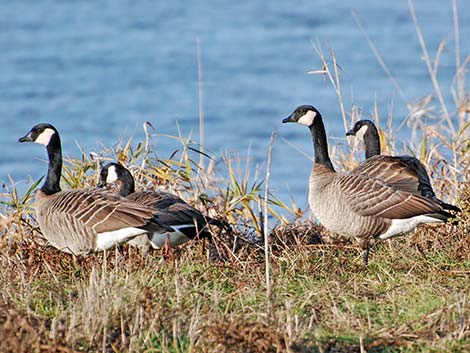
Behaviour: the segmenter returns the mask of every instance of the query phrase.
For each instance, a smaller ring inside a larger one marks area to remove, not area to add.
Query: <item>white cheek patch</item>
[[[317,113],[311,110],[308,111],[308,112],[298,119],[298,123],[303,125],[310,126],[312,125]]]
[[[368,128],[368,126],[367,125],[363,125],[356,133],[355,136],[360,139],[363,139],[366,132],[367,132]]]
[[[48,146],[49,142],[50,142],[51,138],[55,133],[54,129],[46,128],[35,140],[34,142],[40,144],[45,145],[43,146]]]
[[[110,166],[112,167],[108,168],[108,174],[106,179],[106,183],[109,184],[111,184],[117,181],[118,180],[118,176],[117,175],[115,166]]]

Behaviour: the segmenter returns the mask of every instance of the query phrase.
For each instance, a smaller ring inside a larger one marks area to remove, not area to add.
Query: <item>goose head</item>
[[[364,143],[365,147],[365,155],[366,159],[376,155],[381,155],[380,146],[380,137],[377,129],[374,123],[370,120],[359,120],[354,124],[353,128],[346,133],[346,136],[354,136],[360,139]]]
[[[58,131],[53,125],[46,123],[41,123],[32,127],[30,131],[23,137],[19,138],[19,142],[32,142],[40,144],[46,147],[49,159],[48,171],[46,179],[41,189],[46,195],[51,195],[60,191],[60,184],[62,164],[62,160],[61,143]]]
[[[114,184],[117,185],[119,192],[122,196],[126,196],[135,191],[135,186],[133,177],[129,171],[125,167],[118,163],[112,162],[102,167],[100,173],[100,177],[99,182],[97,186],[102,187],[110,186]]]
[[[316,164],[320,164],[324,166],[332,172],[335,172],[334,168],[329,157],[326,132],[324,126],[321,114],[316,108],[310,105],[301,105],[296,108],[293,113],[281,121],[284,123],[297,123],[308,127],[312,136],[314,148],[314,160]]]
[[[314,124],[316,117],[321,119],[321,115],[319,111],[314,107],[310,105],[302,105],[293,110],[295,111],[281,122],[286,123],[292,122],[296,123],[310,127]]]
[[[32,127],[30,131],[23,137],[19,138],[18,142],[32,142],[36,143],[41,144],[47,147],[51,144],[52,141],[57,141],[59,135],[57,129],[52,125],[48,123],[41,123]]]
[[[358,138],[363,139],[366,133],[376,129],[374,123],[370,120],[369,120],[363,119],[365,120],[360,120],[355,123],[352,129],[347,132],[345,136],[355,136]]]

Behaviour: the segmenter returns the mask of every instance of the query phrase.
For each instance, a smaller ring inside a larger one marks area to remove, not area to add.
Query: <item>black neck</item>
[[[366,159],[376,155],[380,155],[381,151],[380,150],[380,138],[376,127],[374,126],[369,126],[364,136],[365,151]]]
[[[135,192],[135,183],[133,178],[131,174],[127,171],[125,172],[124,173],[124,177],[119,181],[121,181],[120,192],[119,192],[121,196],[125,197]]]
[[[60,138],[56,132],[51,138],[50,142],[47,146],[47,151],[49,159],[49,163],[47,176],[45,181],[41,189],[46,195],[50,195],[61,191],[60,187],[60,183],[62,164],[62,158],[61,145]]]
[[[325,130],[323,122],[321,116],[318,114],[315,118],[313,124],[309,126],[313,141],[314,147],[315,163],[324,165],[329,169],[334,172],[334,168],[329,157],[327,139]]]

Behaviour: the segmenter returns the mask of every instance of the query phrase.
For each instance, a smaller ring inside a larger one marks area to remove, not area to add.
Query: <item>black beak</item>
[[[350,130],[346,132],[346,136],[355,136],[355,132],[352,130]]]
[[[106,186],[106,182],[101,180],[100,180],[97,185],[98,188],[102,188]]]
[[[283,122],[281,123],[295,122],[295,120],[293,118],[293,114],[292,114],[281,121]]]
[[[18,139],[18,140],[20,143],[25,142],[33,142],[32,137],[31,139],[31,135],[29,132],[28,134]]]

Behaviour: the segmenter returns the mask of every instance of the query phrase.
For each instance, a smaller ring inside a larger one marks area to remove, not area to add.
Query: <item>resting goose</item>
[[[170,193],[159,191],[145,191],[135,192],[135,184],[133,176],[125,167],[118,163],[108,163],[100,170],[100,179],[98,187],[102,187],[116,183],[121,196],[125,197],[140,204],[155,208],[155,213],[163,224],[167,225],[168,229],[154,232],[148,236],[153,247],[160,248],[168,241],[170,246],[177,246],[197,237],[210,237],[211,235],[207,227],[208,223],[221,226],[220,222],[205,216],[198,210],[187,203],[177,196]]]
[[[76,255],[82,255],[90,252],[106,250],[137,236],[165,228],[158,220],[154,213],[154,209],[127,199],[103,189],[83,189],[67,191],[61,191],[60,184],[62,165],[62,157],[60,136],[56,128],[50,124],[42,123],[34,126],[25,136],[20,138],[18,142],[34,142],[46,146],[49,160],[47,177],[41,188],[36,191],[34,205],[40,229],[45,238],[56,248],[64,252]]]
[[[375,160],[374,165],[374,170],[379,171],[383,168],[391,168],[392,164],[397,173],[405,173],[411,178],[415,180],[417,190],[421,195],[430,199],[439,204],[443,209],[450,210],[461,213],[461,209],[453,205],[444,202],[437,198],[431,184],[431,182],[425,167],[417,158],[410,156],[387,156],[381,155],[380,140],[378,130],[374,123],[370,120],[364,119],[356,122],[351,130],[346,133],[346,136],[353,136],[363,140],[365,148],[365,158],[369,159],[373,158]]]
[[[452,215],[445,211],[439,204],[412,191],[413,186],[408,178],[401,178],[399,174],[393,176],[392,182],[386,180],[388,171],[394,169],[387,169],[375,174],[381,178],[375,177],[361,171],[371,170],[375,167],[374,161],[370,160],[349,174],[336,172],[329,158],[326,134],[321,114],[317,109],[309,105],[301,105],[290,116],[284,119],[283,123],[292,122],[307,126],[310,130],[313,139],[314,151],[314,166],[310,176],[309,185],[309,204],[313,214],[327,229],[344,237],[357,239],[364,250],[363,256],[364,262],[367,266],[370,243],[374,239],[385,239],[395,236],[404,234],[412,230],[420,224],[446,221]]]

